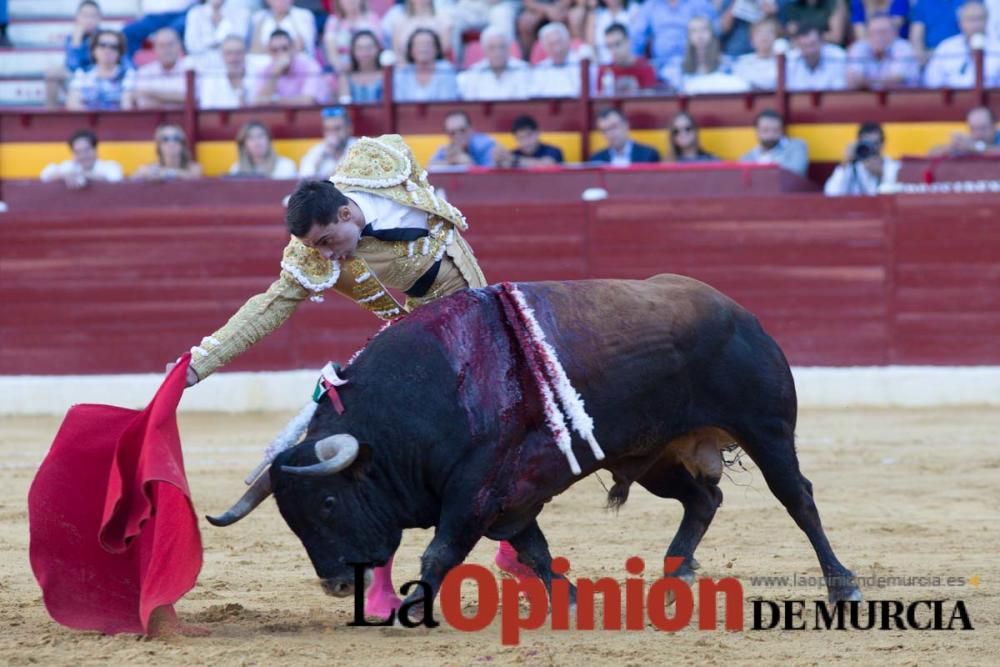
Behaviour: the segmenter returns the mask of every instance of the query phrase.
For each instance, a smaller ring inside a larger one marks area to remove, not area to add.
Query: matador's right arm
[[[191,368],[201,380],[229,362],[282,325],[305,298],[322,301],[322,293],[328,289],[333,289],[353,300],[382,319],[390,319],[401,314],[402,308],[381,284],[363,259],[355,258],[342,262],[334,262],[325,258],[293,236],[283,253],[280,277],[263,293],[250,298],[219,330],[202,339],[201,343],[192,349]]]
[[[284,250],[279,277],[266,291],[251,298],[218,330],[202,339],[201,343],[192,349],[191,367],[200,379],[204,379],[219,368],[225,365],[279,327],[287,320],[302,301],[311,295],[305,285],[314,284],[316,294],[333,285],[339,276],[334,275],[336,266],[293,237]]]

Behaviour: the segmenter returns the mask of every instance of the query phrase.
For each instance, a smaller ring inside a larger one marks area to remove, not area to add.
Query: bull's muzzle
[[[342,580],[325,579],[321,581],[321,586],[326,594],[336,597],[346,597],[352,595],[355,587],[353,582]]]

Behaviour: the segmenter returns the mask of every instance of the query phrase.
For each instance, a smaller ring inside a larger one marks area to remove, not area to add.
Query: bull
[[[398,547],[404,528],[437,528],[421,559],[421,578],[435,596],[445,575],[464,560],[481,537],[511,541],[523,563],[551,587],[551,554],[536,518],[547,502],[590,473],[606,468],[614,478],[608,505],[621,506],[634,482],[658,497],[680,500],[684,516],[665,554],[683,560],[673,575],[693,579],[695,552],[722,501],[723,449],[736,444],[758,465],[767,485],[811,542],[826,580],[830,601],[861,599],[852,573],[839,562],[824,533],[809,481],[800,473],[794,442],[798,402],[791,372],[782,351],[750,312],[713,288],[689,278],[665,274],[641,281],[618,280],[524,283],[517,285],[591,417],[604,460],[576,437],[572,445],[582,474],[575,474],[554,444],[542,401],[495,286],[461,292],[424,307],[377,335],[344,372],[341,413],[323,400],[300,443],[280,453],[234,506],[210,522],[226,526],[244,517],[272,493],[283,518],[303,544],[325,591],[338,597],[354,594],[354,563],[384,564]],[[409,608],[424,602],[420,589],[404,602]]]

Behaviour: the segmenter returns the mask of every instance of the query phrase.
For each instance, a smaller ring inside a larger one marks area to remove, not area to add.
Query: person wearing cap
[[[356,143],[352,133],[352,125],[350,117],[344,107],[337,106],[323,109],[321,113],[322,119],[323,141],[310,148],[300,162],[299,175],[304,178],[326,179],[330,178],[344,157],[349,147]]]

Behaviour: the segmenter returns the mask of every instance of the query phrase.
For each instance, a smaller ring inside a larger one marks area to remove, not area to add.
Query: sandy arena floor
[[[690,629],[671,635],[650,628],[641,632],[526,631],[518,647],[501,646],[498,623],[480,633],[462,633],[443,625],[435,631],[348,627],[352,601],[330,599],[321,592],[304,551],[269,501],[244,522],[223,531],[202,523],[206,562],[198,585],[177,607],[184,620],[210,627],[213,636],[152,642],[129,636],[110,637],[68,630],[49,620],[28,563],[27,489],[60,421],[49,418],[2,419],[0,427],[0,664],[83,665],[274,665],[283,664],[350,665],[589,664],[594,665],[869,664],[996,664],[1000,641],[1000,442],[1000,410],[938,410],[914,411],[810,411],[800,415],[799,448],[803,471],[813,482],[827,533],[840,558],[859,575],[973,577],[964,587],[864,587],[868,599],[963,599],[971,616],[975,631],[707,632]],[[811,586],[752,587],[751,575],[819,575],[818,564],[806,539],[766,488],[760,472],[752,469],[723,482],[726,499],[698,553],[704,576],[741,578],[748,596],[773,600],[825,598],[825,591]],[[637,486],[618,517],[603,511],[604,490],[590,477],[553,502],[540,518],[555,554],[570,558],[573,577],[625,577],[624,559],[639,554],[650,564],[660,556],[680,520],[680,504],[654,498]],[[264,444],[283,424],[287,414],[241,416],[189,415],[181,421],[189,476],[199,514],[222,510],[242,492],[242,477],[253,467]],[[430,534],[417,530],[407,534],[397,559],[397,585],[417,576],[418,557]],[[472,555],[473,562],[492,565],[493,546],[484,542]]]

